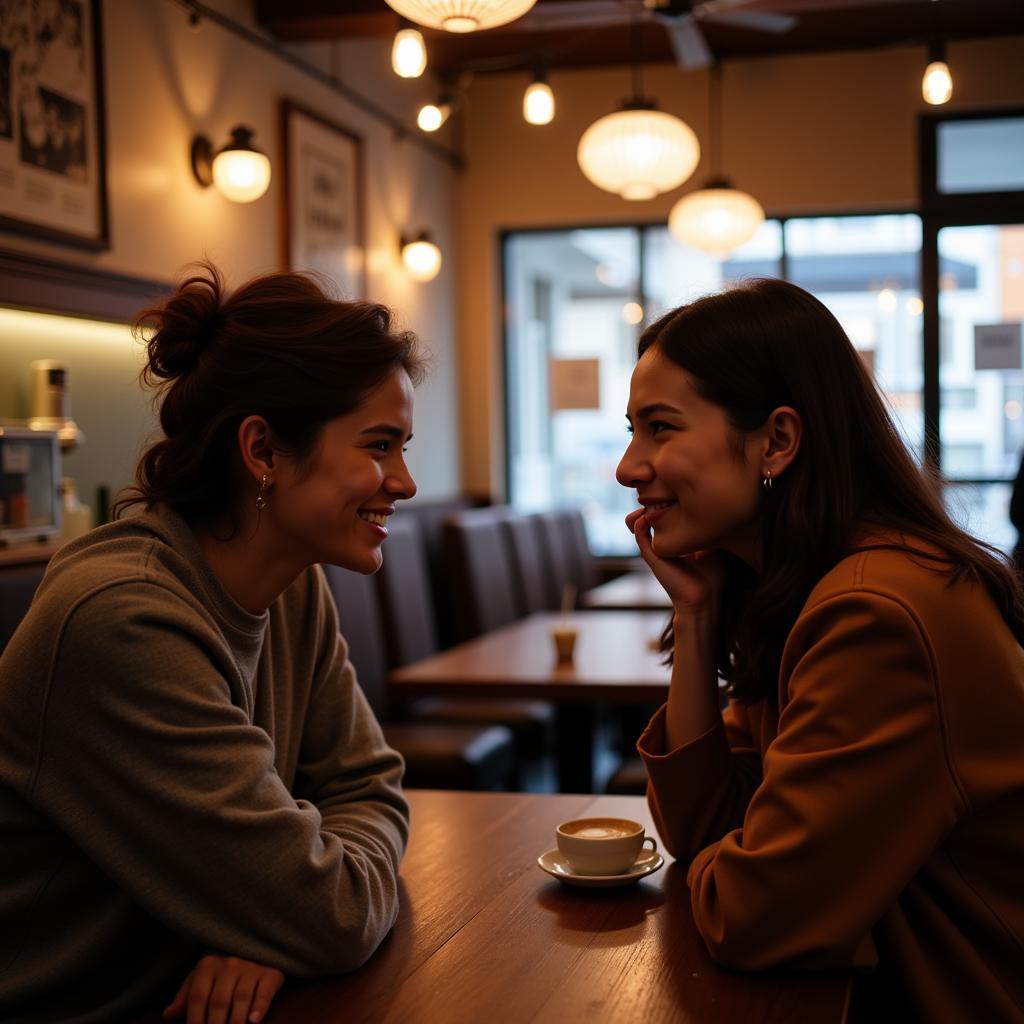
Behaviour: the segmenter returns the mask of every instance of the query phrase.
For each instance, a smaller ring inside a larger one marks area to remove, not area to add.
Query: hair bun
[[[162,305],[148,311],[136,324],[153,328],[148,343],[148,373],[153,377],[165,380],[172,380],[190,373],[197,365],[202,355],[215,340],[224,322],[224,314],[221,303],[223,285],[219,274],[211,265],[203,263],[201,272],[186,279]]]

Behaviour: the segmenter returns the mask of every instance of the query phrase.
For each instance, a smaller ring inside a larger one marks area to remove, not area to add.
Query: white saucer
[[[575,872],[564,859],[556,847],[541,855],[537,861],[539,867],[551,876],[571,885],[586,887],[612,887],[628,884],[654,873],[664,865],[664,859],[660,853],[645,848],[629,870],[623,873],[614,875],[586,875]]]

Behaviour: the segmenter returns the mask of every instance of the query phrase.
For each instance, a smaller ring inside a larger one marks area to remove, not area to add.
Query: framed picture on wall
[[[286,263],[290,269],[315,271],[329,278],[342,299],[360,299],[365,297],[366,285],[363,194],[362,195],[361,138],[339,125],[288,100],[283,105],[284,182]]]
[[[105,176],[105,139],[100,0],[54,0],[48,4],[0,3],[0,229],[96,250],[109,248],[107,199]]]

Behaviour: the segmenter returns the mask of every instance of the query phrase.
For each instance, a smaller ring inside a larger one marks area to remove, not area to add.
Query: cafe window
[[[925,282],[925,300],[934,315],[926,318],[925,365],[936,367],[934,383],[925,389],[925,415],[933,441],[930,456],[945,480],[944,500],[954,517],[973,534],[1009,552],[1018,537],[1008,518],[1010,493],[1024,450],[1024,111],[993,110],[941,111],[921,117],[922,262],[936,271],[934,279]]]
[[[634,555],[635,547],[622,522],[632,507],[633,494],[615,481],[615,468],[627,444],[625,412],[639,331],[665,311],[746,277],[787,277],[818,296],[837,316],[877,379],[909,444],[918,452],[923,446],[920,271],[920,219],[911,213],[874,216],[767,219],[752,240],[721,261],[679,244],[663,225],[514,232],[504,238],[507,485],[510,504],[524,511],[575,505],[583,510],[591,549],[599,555]]]

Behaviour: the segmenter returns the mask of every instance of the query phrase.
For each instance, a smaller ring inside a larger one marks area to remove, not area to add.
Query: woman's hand
[[[652,533],[644,509],[640,508],[628,514],[625,520],[627,526],[635,537],[641,554],[666,592],[677,611],[716,610],[724,576],[724,568],[720,557],[717,552],[710,551],[700,552],[680,558],[663,558],[656,553],[653,546]]]
[[[283,983],[284,975],[278,970],[239,957],[210,954],[202,957],[183,983],[173,1001],[162,1013],[165,1021],[180,1016],[187,1008],[187,1024],[256,1024],[264,1018],[273,998]]]

